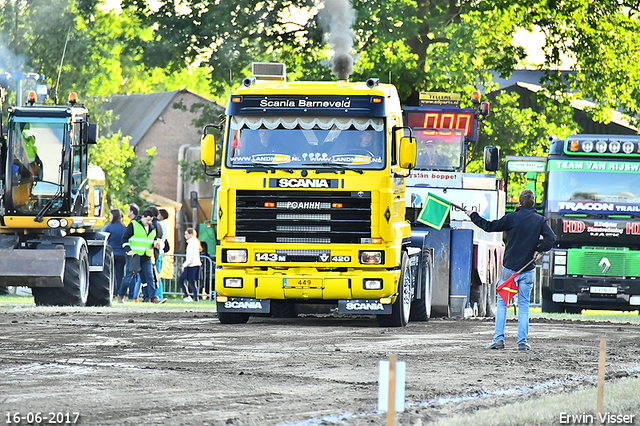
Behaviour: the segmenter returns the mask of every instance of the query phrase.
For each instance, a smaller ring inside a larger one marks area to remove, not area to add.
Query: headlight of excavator
[[[61,225],[61,224],[60,220],[51,218],[47,222],[47,226],[50,228],[55,229],[60,227]]]

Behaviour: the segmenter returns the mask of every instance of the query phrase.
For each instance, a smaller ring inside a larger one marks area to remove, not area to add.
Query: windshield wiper
[[[59,184],[58,186],[59,188],[57,192],[54,197],[50,199],[50,200],[37,214],[34,218],[34,221],[38,223],[43,221],[43,218],[46,213],[53,205],[56,201],[61,199],[63,194],[62,188]]]
[[[347,170],[355,172],[360,174],[364,174],[362,170],[347,166],[343,164],[339,164],[333,163],[326,162],[322,163],[305,163],[301,165],[306,166],[315,166],[332,167],[340,170],[344,175],[344,171]],[[326,170],[320,169],[316,169],[316,174],[323,173],[337,173],[339,170],[325,169]]]
[[[289,169],[281,168],[269,165],[256,165],[249,167],[245,168],[246,173],[257,172],[266,172],[270,171],[273,173],[278,170],[293,174],[293,169]]]

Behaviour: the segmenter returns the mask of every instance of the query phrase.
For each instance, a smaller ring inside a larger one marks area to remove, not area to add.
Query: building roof
[[[492,73],[494,83],[498,84],[498,90],[508,87],[521,82],[530,84],[541,85],[541,79],[544,77],[545,71],[541,70],[527,70],[524,69],[520,70],[514,70],[508,78],[502,78],[495,72]],[[563,70],[559,70],[558,72],[564,76],[568,74],[575,74],[577,71]]]
[[[207,102],[212,102],[212,101],[186,89],[181,89],[169,92],[158,92],[146,94],[113,95],[108,101],[102,104],[102,108],[106,110],[112,110],[114,119],[111,125],[110,130],[115,133],[119,130],[123,136],[130,136],[131,138],[129,145],[135,147],[152,125],[160,116],[165,109],[179,93],[190,93],[198,97]]]
[[[594,122],[592,118],[585,112],[586,109],[596,107],[595,103],[588,100],[580,99],[569,102],[574,109],[574,119],[578,125],[582,128],[582,133],[605,134],[637,134],[638,131],[621,112],[615,110],[611,111],[611,121],[608,123],[602,123]],[[521,82],[516,82],[510,86],[504,87],[500,89],[508,92],[517,92],[520,96],[520,108],[532,108],[535,112],[539,109],[534,100],[526,93],[536,93],[544,88],[537,84]],[[492,92],[489,97],[493,96],[498,92]]]

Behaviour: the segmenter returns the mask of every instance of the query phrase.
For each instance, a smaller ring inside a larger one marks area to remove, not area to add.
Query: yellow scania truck
[[[417,158],[414,138],[404,135],[401,106],[395,87],[372,79],[362,82],[337,81],[287,82],[284,64],[255,63],[251,77],[231,96],[227,107],[225,131],[222,146],[221,184],[217,197],[218,236],[216,282],[218,318],[223,323],[245,323],[252,314],[270,314],[277,317],[296,316],[296,304],[331,304],[344,314],[376,314],[381,326],[404,326],[408,322],[412,304],[421,303],[414,275],[420,249],[410,247],[411,229],[405,218],[405,181]],[[204,135],[202,142],[202,161],[207,166],[213,166],[215,156],[213,135]]]

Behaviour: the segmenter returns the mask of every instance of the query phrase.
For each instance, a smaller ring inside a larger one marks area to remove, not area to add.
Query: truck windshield
[[[228,137],[226,167],[242,167],[267,166],[288,169],[293,167],[308,168],[328,168],[345,166],[360,169],[382,169],[385,165],[385,126],[382,118],[337,117],[319,116],[312,117],[290,116],[276,117],[232,116]]]
[[[415,169],[420,170],[447,170],[452,171],[462,169],[462,159],[464,136],[463,131],[455,130],[448,130],[427,129],[413,128],[413,135],[416,139],[417,143],[417,152],[416,165]]]
[[[640,163],[609,161],[583,161],[549,160],[549,167],[547,201],[547,212],[574,213],[617,214],[640,214]]]
[[[61,154],[62,156],[64,123],[26,122],[10,122],[9,142],[11,149],[11,172],[10,176],[12,200],[15,208],[21,213],[38,213],[51,199],[55,198],[60,190]],[[49,208],[49,213],[55,213],[62,207],[61,198]]]

